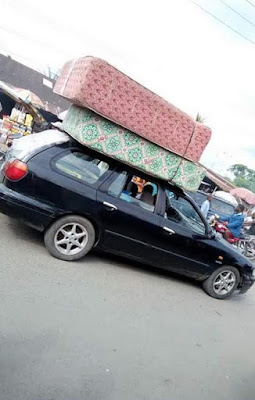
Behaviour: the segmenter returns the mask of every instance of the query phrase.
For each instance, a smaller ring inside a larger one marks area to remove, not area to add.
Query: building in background
[[[0,80],[15,87],[27,89],[36,94],[42,101],[44,105],[44,109],[56,115],[65,110],[70,106],[70,103],[53,92],[53,88],[55,81],[39,72],[28,67],[14,60],[10,57],[7,57],[1,54],[0,55]]]
[[[226,192],[230,192],[232,189],[236,188],[236,186],[225,178],[211,170],[205,167],[206,169],[206,175],[200,185],[199,190],[210,193],[217,190],[222,190]]]

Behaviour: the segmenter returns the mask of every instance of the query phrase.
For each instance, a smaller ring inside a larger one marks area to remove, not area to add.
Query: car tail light
[[[12,181],[16,181],[20,180],[25,177],[28,171],[28,169],[27,164],[19,160],[14,160],[10,162],[7,161],[4,166],[3,170],[6,177],[8,179]]]

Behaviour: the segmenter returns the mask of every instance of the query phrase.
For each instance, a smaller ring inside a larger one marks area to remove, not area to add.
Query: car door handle
[[[117,210],[117,207],[114,205],[108,202],[104,201],[103,203],[105,206],[110,208],[112,210],[110,211]]]
[[[162,228],[171,235],[176,233],[175,232],[175,231],[165,226]]]

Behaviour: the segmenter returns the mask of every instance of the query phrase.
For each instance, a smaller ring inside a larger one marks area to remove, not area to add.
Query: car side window
[[[99,159],[84,153],[76,151],[66,154],[56,160],[55,164],[56,168],[64,173],[84,182],[91,184],[96,183],[100,178],[109,168],[109,164]]]
[[[114,197],[116,197],[118,198],[121,194],[123,188],[126,182],[128,175],[128,174],[125,170],[118,175],[118,176],[112,183],[109,187],[108,190],[108,194]]]
[[[180,196],[169,190],[166,190],[166,207],[165,218],[171,221],[178,223],[184,227],[191,230],[196,233],[203,235],[205,235],[206,229],[205,231],[205,226],[200,216],[190,202],[184,198]]]
[[[130,175],[128,176],[127,172],[123,171],[118,176],[112,183],[108,189],[108,194],[112,196],[120,198],[120,199],[129,203],[132,205],[142,208],[149,211],[154,212],[157,196],[158,190],[158,186],[154,183],[143,179],[138,176],[134,175]]]

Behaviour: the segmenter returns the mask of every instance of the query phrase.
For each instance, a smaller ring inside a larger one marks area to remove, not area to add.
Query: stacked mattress
[[[138,169],[152,176],[170,181],[186,190],[191,191],[197,190],[205,174],[204,168],[140,137],[134,133],[102,117],[88,109],[73,105],[69,110],[63,123],[63,129],[66,132],[80,143],[88,147]]]
[[[195,191],[197,190],[205,174],[205,169],[197,164],[211,136],[211,132],[209,128],[195,121],[189,116],[160,97],[133,80],[103,60],[92,57],[84,57],[66,63],[63,68],[54,88],[54,92],[66,98],[73,103],[63,123],[63,129],[70,135],[82,144],[97,151],[138,169],[158,178],[170,181],[186,190]]]
[[[73,103],[90,109],[121,126],[166,149],[191,161],[198,162],[211,136],[211,130],[206,126],[195,121],[189,116],[171,104],[133,80],[103,60],[92,57],[83,57],[66,63],[54,88],[54,92],[68,99]]]

